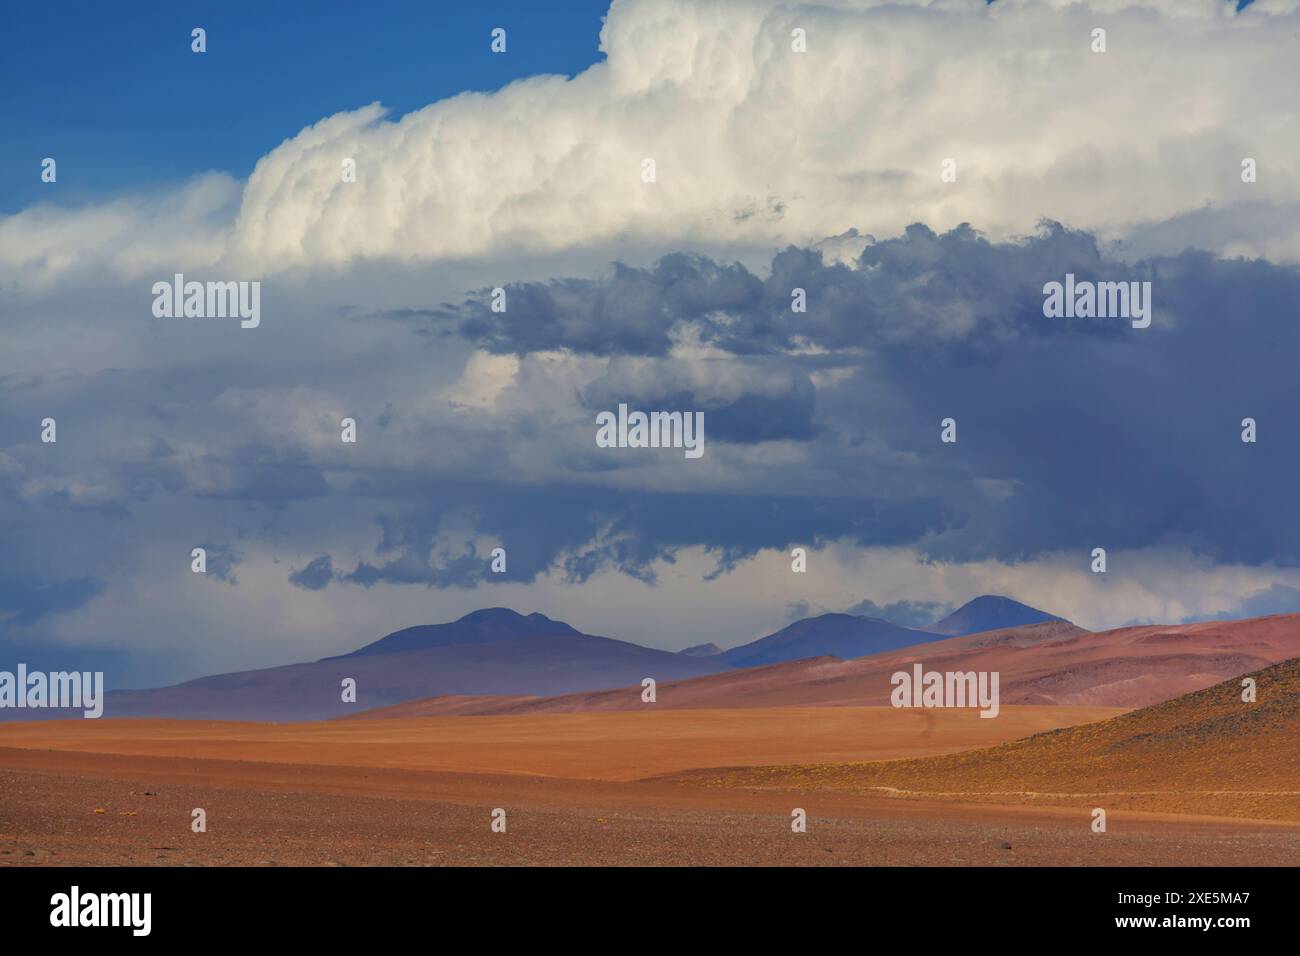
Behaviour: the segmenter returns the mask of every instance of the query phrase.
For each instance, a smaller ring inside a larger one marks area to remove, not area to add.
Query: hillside
[[[1235,677],[1205,689],[1103,721],[1038,734],[999,746],[941,756],[895,761],[758,768],[690,774],[692,781],[727,787],[865,791],[877,791],[904,797],[940,796],[985,802],[1040,803],[1080,807],[1082,827],[1088,825],[1091,808],[1147,810],[1300,821],[1300,661],[1299,657],[1254,672],[1258,696],[1256,703],[1242,702],[1242,678]]]

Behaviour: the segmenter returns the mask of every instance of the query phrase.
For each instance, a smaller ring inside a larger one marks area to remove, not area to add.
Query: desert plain
[[[1111,707],[1010,705],[991,721],[972,710],[911,710],[877,706],[806,706],[348,719],[291,724],[145,719],[54,721],[0,726],[0,865],[1293,865],[1300,857],[1300,798],[1275,794],[1244,801],[1196,796],[1187,780],[1166,794],[1137,775],[1121,781],[1052,780],[1038,772],[1031,787],[1014,783],[1025,768],[1043,769],[1041,753],[1009,758],[1008,773],[962,775],[925,762],[979,758],[982,767],[997,766],[999,748],[1023,746],[1058,728],[1099,729],[1138,713]],[[1091,812],[1097,805],[1108,809],[1107,832],[1093,832]],[[806,811],[807,832],[791,832],[793,809]],[[193,809],[205,810],[206,832],[192,832]],[[492,831],[491,813],[505,810],[506,832]],[[1258,789],[1283,792],[1285,770]],[[898,767],[903,786],[892,785],[888,767]]]

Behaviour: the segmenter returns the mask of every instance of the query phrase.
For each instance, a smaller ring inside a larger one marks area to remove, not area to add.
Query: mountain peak
[[[838,612],[829,612],[793,622],[777,632],[724,652],[720,658],[734,666],[743,668],[829,655],[842,661],[938,639],[938,634],[906,628],[881,619]]]
[[[972,599],[944,618],[927,627],[927,631],[952,637],[975,633],[1053,621],[1061,621],[1065,619],[1001,595],[981,595]]]
[[[526,622],[535,626],[553,626],[563,622],[557,622],[538,612],[534,612],[526,615],[507,607],[489,607],[470,612],[455,621],[449,623],[456,624],[467,623],[474,624],[482,622],[494,622],[520,626]]]
[[[573,636],[581,633],[569,625],[536,612],[526,615],[506,607],[493,607],[473,611],[452,622],[432,625],[420,625],[399,630],[342,657],[367,656],[428,648],[461,645],[478,645],[523,640],[539,636]]]
[[[682,656],[700,657],[714,656],[723,653],[723,649],[715,643],[709,642],[688,647],[676,652]]]

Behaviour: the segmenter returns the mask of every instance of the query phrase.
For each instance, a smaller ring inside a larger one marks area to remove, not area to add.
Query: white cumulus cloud
[[[333,267],[361,260],[428,261],[580,248],[625,239],[676,244],[813,242],[852,229],[891,235],[915,220],[943,230],[966,220],[997,238],[1028,232],[1043,215],[1115,240],[1137,234],[1134,250],[1192,244],[1237,254],[1300,258],[1299,199],[1300,128],[1290,121],[1300,70],[1294,47],[1300,21],[1295,2],[1259,2],[1240,12],[1218,0],[1064,2],[794,3],[615,0],[600,37],[606,59],[573,78],[538,75],[489,94],[465,93],[395,119],[378,104],[329,117],[293,136],[261,159],[242,188],[222,176],[206,176],[173,193],[70,211],[40,206],[0,220],[0,274],[30,285],[97,261],[128,274],[223,266],[263,275],[286,269]],[[1258,182],[1241,182],[1244,158],[1257,161]],[[343,160],[356,160],[357,182],[342,182]],[[939,178],[944,159],[956,161],[956,183]],[[1106,30],[1107,52],[1091,52],[1096,28]],[[806,32],[807,52],[791,49],[795,29]],[[656,182],[642,181],[645,159],[655,160]]]

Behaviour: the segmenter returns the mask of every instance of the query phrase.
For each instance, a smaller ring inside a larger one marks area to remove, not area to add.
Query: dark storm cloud
[[[290,583],[301,588],[314,591],[323,589],[333,580],[334,572],[332,561],[329,555],[323,555],[308,563],[303,569],[292,571],[289,576]]]
[[[632,387],[614,372],[591,383],[579,396],[584,406],[594,411],[614,409],[621,403],[629,403],[634,409],[700,410],[706,412],[708,440],[745,444],[784,439],[805,440],[814,437],[816,430],[813,419],[816,405],[816,390],[807,374],[799,369],[782,368],[779,361],[773,360],[766,370],[763,391],[751,390],[730,399],[718,400],[706,391],[702,394],[693,389],[663,390]]]
[[[614,490],[571,486],[523,487],[464,486],[443,488],[454,508],[421,508],[380,517],[379,563],[360,561],[354,570],[335,574],[335,579],[361,584],[402,583],[439,587],[469,587],[497,581],[533,581],[540,575],[557,569],[568,582],[579,583],[604,570],[615,570],[651,584],[655,580],[654,561],[672,561],[679,549],[703,545],[715,559],[714,577],[764,549],[817,548],[830,539],[846,538],[864,545],[900,545],[945,528],[946,514],[936,502],[916,501],[896,505],[860,498],[815,498],[745,494],[667,494],[646,492],[630,495]],[[440,548],[435,542],[452,510],[462,520],[467,508],[473,515],[473,535],[498,539],[507,552],[507,573],[489,574],[486,547],[474,553],[472,539],[458,540],[454,548]],[[332,560],[322,556],[312,566]]]
[[[922,340],[974,355],[988,354],[1012,337],[1072,334],[1111,339],[1120,336],[1120,328],[1099,322],[1078,330],[1042,321],[1042,283],[1072,270],[1080,280],[1151,278],[1151,264],[1134,267],[1105,259],[1093,237],[1045,222],[1038,235],[1013,243],[991,243],[967,225],[939,235],[920,223],[910,226],[902,237],[867,244],[855,267],[824,261],[821,251],[791,247],[773,257],[770,276],[763,280],[741,265],[719,263],[702,256],[673,254],[644,269],[617,264],[609,276],[597,279],[561,279],[505,285],[508,307],[505,313],[492,313],[490,289],[458,305],[430,311],[430,318],[452,323],[460,334],[492,352],[521,354],[557,348],[598,355],[666,356],[674,327],[689,322],[700,328],[704,341],[738,355],[771,355],[809,341],[828,350],[912,344]],[[806,291],[807,312],[791,309],[794,289]]]
[[[841,537],[864,546],[912,546],[931,559],[1019,561],[1062,549],[1086,562],[1091,548],[1179,547],[1222,562],[1300,564],[1300,442],[1297,435],[1300,275],[1294,267],[1189,253],[1129,265],[1109,255],[1089,236],[1050,224],[1023,242],[991,243],[967,227],[939,235],[922,226],[866,246],[854,267],[828,262],[815,250],[783,249],[767,277],[698,256],[670,255],[647,269],[616,265],[605,277],[508,286],[508,312],[490,313],[487,298],[403,318],[451,338],[409,349],[401,326],[384,325],[374,351],[357,350],[358,338],[319,336],[321,355],[294,362],[266,347],[243,364],[191,347],[183,364],[152,369],[0,380],[0,533],[5,540],[0,609],[12,628],[31,628],[91,600],[104,577],[148,573],[150,554],[176,554],[181,574],[197,541],[238,541],[241,550],[285,560],[283,575],[303,600],[328,587],[397,583],[456,589],[554,574],[576,583],[608,570],[653,582],[655,564],[699,546],[713,558],[712,577],[766,549],[815,548]],[[641,408],[704,409],[707,451],[703,463],[595,446],[594,412],[626,400]],[[450,411],[434,396],[463,373],[471,346],[526,356],[545,349],[598,357],[562,367],[580,378],[568,395],[524,368],[500,404]],[[1121,320],[1046,319],[1041,288],[1068,272],[1082,279],[1151,280],[1155,296],[1153,325],[1142,331]],[[232,583],[239,554],[209,552],[209,572]],[[341,413],[355,414],[363,429],[357,446],[338,443]],[[38,424],[47,412],[59,416],[59,444],[39,445]],[[498,542],[508,550],[507,573],[490,574],[488,551]],[[528,406],[535,380],[562,404]],[[1240,442],[1241,418],[1259,421],[1259,443]],[[940,444],[939,422],[957,419],[958,444]],[[915,623],[921,609],[892,606],[874,610]],[[789,309],[794,287],[807,290],[808,313]],[[687,326],[700,349],[675,352]],[[286,332],[285,348],[301,351],[301,339]]]
[[[21,626],[32,624],[49,615],[76,609],[86,604],[103,590],[103,582],[87,577],[52,579],[29,574],[0,572],[0,623]]]
[[[128,672],[124,653],[118,650],[80,645],[52,645],[33,637],[34,630],[62,613],[79,609],[105,591],[105,581],[85,577],[62,578],[3,567],[4,561],[0,561],[0,669],[12,671],[20,661],[32,670],[103,670],[109,682],[118,683]]]
[[[861,374],[829,395],[796,390],[781,398],[738,400],[732,422],[720,408],[713,437],[740,442],[779,437],[809,439],[829,425],[840,434],[812,444],[810,460],[845,477],[868,468],[873,488],[889,488],[887,508],[904,508],[917,491],[950,505],[957,517],[946,531],[923,542],[927,554],[944,559],[1027,558],[1045,551],[1135,547],[1164,543],[1195,548],[1221,561],[1300,563],[1300,500],[1293,491],[1300,477],[1300,392],[1294,358],[1300,351],[1300,272],[1289,266],[1221,258],[1195,251],[1130,264],[1108,256],[1091,236],[1047,222],[1037,235],[1017,242],[992,243],[966,226],[941,235],[917,224],[900,237],[867,244],[855,267],[826,263],[817,251],[790,248],[775,256],[768,279],[699,257],[671,256],[644,270],[620,266],[607,278],[509,286],[509,318],[493,315],[477,300],[452,311],[461,331],[488,349],[505,352],[565,348],[602,354],[663,355],[675,327],[691,322],[705,343],[746,361],[767,361],[776,376],[809,351],[859,365]],[[1050,319],[1043,316],[1043,286],[1069,272],[1079,281],[1151,281],[1154,317],[1149,329],[1135,329],[1124,319]],[[842,440],[846,432],[885,451],[867,462]],[[958,445],[939,444],[939,421],[958,419]],[[1259,421],[1259,443],[1240,442],[1241,419]],[[796,287],[807,291],[808,313],[792,313],[789,293]],[[619,391],[605,383],[600,400],[611,404]],[[668,393],[664,402],[690,400],[690,394]],[[627,320],[613,303],[629,303]]]
[[[238,585],[238,579],[234,572],[236,567],[242,562],[243,556],[241,552],[228,545],[209,542],[202,542],[198,546],[204,548],[206,555],[205,563],[206,574],[231,585]]]
[[[703,258],[675,254],[663,257],[650,270],[615,264],[605,280],[559,279],[544,283],[532,282],[506,286],[506,311],[492,313],[490,290],[455,307],[448,307],[437,315],[451,319],[462,336],[479,342],[488,350],[501,353],[535,351],[558,348],[599,355],[666,355],[671,344],[668,334],[674,323],[682,319],[704,319],[716,308],[747,312],[761,307],[765,295],[761,281],[739,265],[718,264]]]

